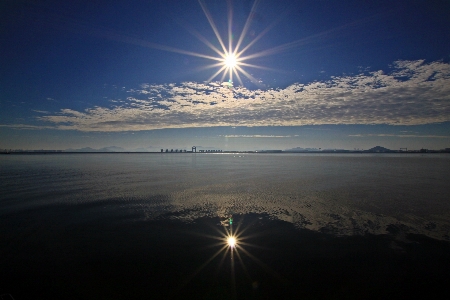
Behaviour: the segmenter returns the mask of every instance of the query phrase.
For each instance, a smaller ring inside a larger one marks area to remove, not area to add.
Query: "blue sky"
[[[450,4],[447,0],[419,1],[227,1],[15,1],[5,0],[0,6],[0,148],[25,149],[57,149],[116,146],[129,150],[170,148],[189,149],[194,145],[205,148],[231,150],[285,149],[297,147],[365,149],[378,145],[393,149],[402,147],[440,149],[450,147]],[[231,39],[231,51],[241,52],[235,72],[217,73],[223,65],[221,54],[229,51]],[[231,78],[233,86],[226,84]]]

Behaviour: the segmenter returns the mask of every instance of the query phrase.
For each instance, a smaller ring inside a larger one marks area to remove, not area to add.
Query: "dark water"
[[[188,298],[211,299],[390,298],[404,299],[422,295],[433,296],[447,289],[450,260],[450,186],[448,182],[450,155],[382,155],[186,154],[53,154],[49,155],[1,155],[0,160],[0,257],[1,269],[0,294],[10,293],[17,299],[171,299]],[[225,236],[231,232],[238,236],[238,246],[232,252],[225,244]],[[234,218],[231,226],[220,225],[230,215]]]

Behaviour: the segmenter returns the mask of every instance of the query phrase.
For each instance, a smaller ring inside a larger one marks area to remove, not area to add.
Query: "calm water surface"
[[[8,215],[49,206],[83,206],[110,213],[133,214],[133,218],[149,220],[164,216],[190,221],[203,216],[224,216],[228,214],[265,213],[275,218],[314,230],[333,227],[338,234],[384,233],[388,224],[400,223],[408,226],[411,232],[424,234],[441,239],[449,239],[450,201],[450,190],[447,173],[450,168],[450,156],[444,155],[305,155],[182,154],[59,154],[55,155],[4,155],[0,157],[1,213]],[[110,212],[120,207],[120,212]]]
[[[291,297],[367,297],[366,290],[378,285],[391,286],[392,294],[417,285],[418,278],[405,275],[405,261],[418,253],[434,258],[437,267],[449,258],[444,254],[448,246],[450,226],[450,186],[447,179],[450,168],[450,156],[437,154],[374,155],[357,154],[84,154],[0,155],[0,218],[2,282],[0,293],[14,293],[17,299],[45,299],[51,296],[70,299],[111,299],[152,297],[177,299],[184,294],[216,299],[221,297],[267,299],[286,292]],[[241,244],[235,251],[220,250],[224,243],[223,236],[231,230],[242,237]],[[378,274],[377,280],[357,273],[335,274],[346,268],[361,270],[361,265],[368,267],[368,274]],[[446,270],[421,271],[421,275],[432,271],[436,285]],[[416,270],[425,264],[410,260],[406,265]],[[220,224],[231,215],[235,224],[225,227]],[[301,268],[310,272],[301,285],[297,280],[302,276]],[[362,280],[363,291],[354,287],[355,280]],[[391,283],[394,278],[407,278],[398,285]],[[328,260],[326,267],[318,262],[318,258]]]

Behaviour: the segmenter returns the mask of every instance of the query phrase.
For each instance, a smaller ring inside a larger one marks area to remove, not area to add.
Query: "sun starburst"
[[[298,45],[299,41],[289,43],[254,53],[247,54],[253,45],[258,41],[278,23],[282,19],[281,16],[257,35],[249,40],[248,32],[250,28],[252,20],[252,14],[250,13],[246,20],[242,30],[239,35],[235,35],[232,30],[233,12],[232,1],[227,1],[228,9],[228,22],[226,39],[229,43],[226,47],[224,40],[220,34],[212,16],[207,7],[204,0],[199,0],[199,3],[213,31],[220,46],[216,47],[212,42],[188,24],[183,27],[218,55],[215,56],[187,50],[180,49],[175,47],[146,42],[129,38],[125,38],[126,42],[139,44],[148,47],[162,50],[201,58],[215,61],[215,63],[207,65],[198,69],[199,70],[214,68],[220,68],[205,81],[210,82],[217,79],[220,75],[220,81],[223,81],[228,74],[228,81],[222,85],[229,88],[233,88],[233,78],[235,77],[241,86],[244,86],[241,76],[242,75],[258,86],[262,87],[261,82],[243,68],[254,68],[275,71],[280,71],[263,66],[252,64],[247,62],[253,59],[270,55],[289,49]],[[251,9],[251,13],[255,11],[260,0],[255,0]],[[234,41],[234,36],[239,36],[236,43]]]
[[[221,47],[221,50],[216,47],[199,33],[194,30],[191,30],[192,33],[211,49],[219,55],[217,57],[211,56],[202,56],[205,58],[217,61],[219,62],[217,63],[209,65],[205,68],[219,67],[219,70],[212,75],[207,81],[211,81],[216,78],[222,73],[220,81],[223,81],[228,74],[229,78],[228,83],[233,83],[233,77],[235,76],[240,84],[243,85],[241,74],[247,78],[252,82],[259,85],[259,81],[246,71],[243,67],[270,69],[261,66],[250,64],[244,61],[263,55],[256,54],[244,56],[247,50],[267,32],[269,28],[264,31],[250,42],[244,46],[243,45],[244,38],[246,37],[251,21],[251,16],[248,17],[236,43],[233,45],[233,35],[232,28],[233,10],[230,2],[228,2],[228,32],[227,37],[228,43],[228,47],[225,46],[224,40],[220,34],[211,14],[207,8],[203,0],[198,0]],[[259,1],[255,1],[251,10],[254,11]]]

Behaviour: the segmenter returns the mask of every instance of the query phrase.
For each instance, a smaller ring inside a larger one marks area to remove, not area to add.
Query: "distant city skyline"
[[[376,1],[372,3],[354,0],[332,1],[208,1],[144,1],[111,3],[100,1],[94,5],[90,1],[64,2],[52,0],[40,2],[6,0],[0,11],[0,149],[52,149],[120,147],[126,149],[188,148],[194,145],[212,149],[241,150],[308,148],[366,149],[379,145],[392,149],[442,149],[450,147],[450,3],[446,0],[418,1]]]
[[[413,149],[404,147],[399,149],[391,149],[378,145],[367,149],[357,148],[350,149],[348,148],[310,148],[296,147],[288,149],[259,149],[255,150],[231,149],[219,149],[212,147],[193,146],[191,147],[161,148],[152,147],[144,148],[124,148],[115,146],[111,146],[100,148],[85,147],[76,149],[72,148],[66,149],[0,149],[0,153],[4,154],[29,152],[34,153],[38,152],[47,153],[72,153],[76,152],[85,153],[104,153],[108,152],[119,153],[189,153],[230,153],[237,152],[260,153],[317,153],[324,152],[328,153],[333,152],[395,152],[399,153],[406,152],[441,152],[450,153],[450,147],[439,149],[435,149],[423,147],[419,149]]]

